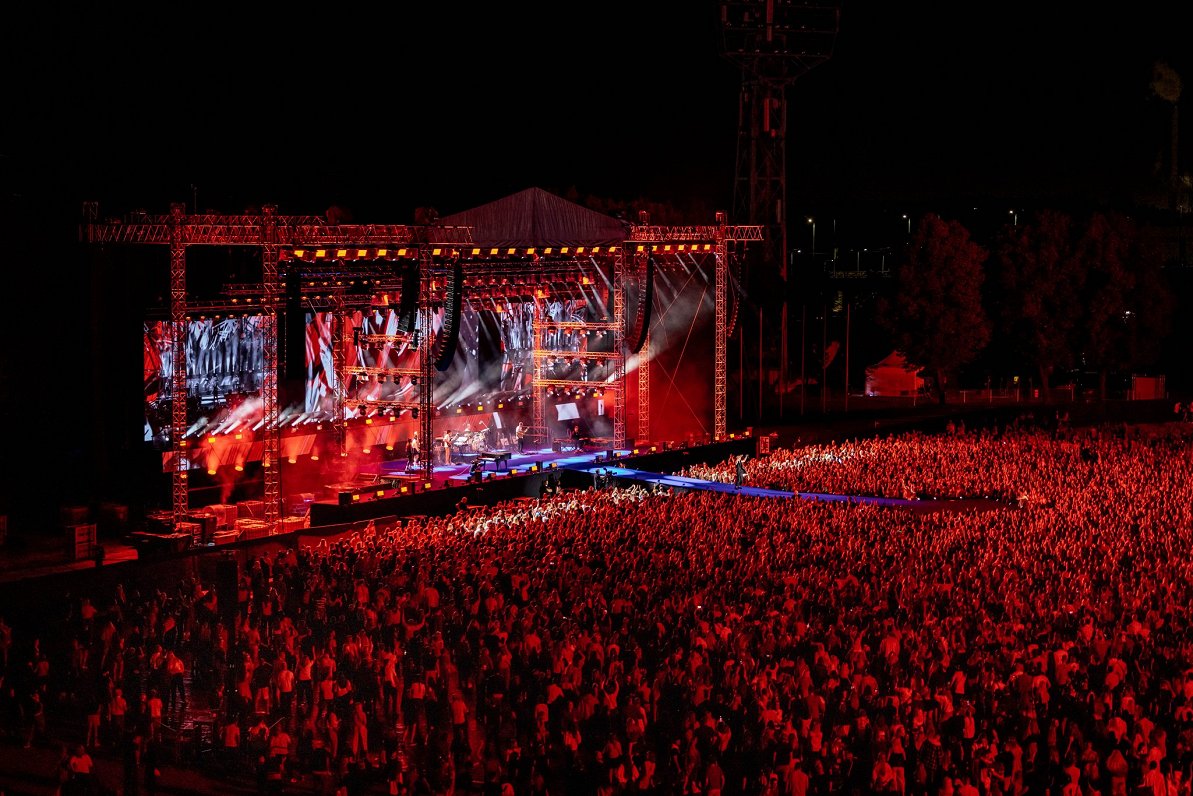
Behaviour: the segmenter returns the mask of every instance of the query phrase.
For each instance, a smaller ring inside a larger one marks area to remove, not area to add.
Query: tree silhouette
[[[972,240],[967,229],[957,221],[947,221],[934,214],[928,214],[921,220],[909,245],[908,256],[896,272],[896,284],[893,296],[879,304],[880,324],[891,334],[896,346],[907,358],[934,373],[938,399],[944,404],[948,373],[973,360],[990,339],[990,325],[981,302],[981,289],[984,278],[983,267],[989,253]]]
[[[1171,105],[1170,151],[1168,155],[1168,172],[1166,176],[1169,192],[1170,209],[1178,209],[1187,204],[1187,185],[1183,186],[1179,173],[1179,106],[1182,90],[1182,81],[1179,73],[1168,64],[1162,61],[1158,61],[1153,64],[1153,75],[1151,85],[1153,94]]]
[[[1175,300],[1163,277],[1160,256],[1140,237],[1138,228],[1132,220],[1118,213],[1095,213],[1089,219],[1077,248],[1078,264],[1086,272],[1080,298],[1087,311],[1078,342],[1084,362],[1099,371],[1099,392],[1102,399],[1106,398],[1107,374],[1112,371],[1122,372],[1152,364],[1158,356],[1164,336],[1168,332]]]
[[[1085,275],[1075,255],[1073,220],[1068,214],[1056,211],[1042,211],[1026,224],[1005,227],[996,244],[993,264],[997,274],[991,284],[999,289],[991,292],[989,304],[1003,344],[1022,361],[1034,366],[1039,376],[1041,392],[1046,401],[1050,398],[1051,381],[1055,372],[1071,368],[1074,363],[1074,333],[1083,316],[1080,294]]]

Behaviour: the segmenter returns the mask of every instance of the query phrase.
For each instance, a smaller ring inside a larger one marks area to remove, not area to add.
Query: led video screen
[[[187,323],[183,348],[186,366],[186,396],[189,415],[237,401],[248,395],[259,394],[264,366],[262,315],[242,315],[193,319]],[[174,367],[169,321],[153,320],[143,322],[143,362],[145,410],[145,441],[169,444],[172,410]]]

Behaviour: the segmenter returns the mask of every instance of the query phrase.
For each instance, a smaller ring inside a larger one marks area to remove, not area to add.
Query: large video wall
[[[601,301],[583,297],[534,302],[503,298],[467,299],[462,306],[456,353],[449,368],[436,376],[436,401],[440,407],[478,399],[528,397],[533,383],[534,318],[537,311],[543,315],[543,347],[561,352],[544,363],[543,378],[601,383],[613,375],[613,365],[599,358],[566,356],[568,352],[587,353],[612,349],[612,331],[568,329],[566,324],[607,320],[607,310]],[[187,322],[186,342],[188,419],[192,422],[234,408],[248,397],[259,397],[264,369],[262,318],[258,314],[219,318],[201,318]],[[399,335],[397,308],[378,307],[349,314],[340,338],[347,367],[416,370],[419,365],[418,352]],[[170,443],[173,364],[168,321],[152,320],[143,323],[144,351],[145,440],[165,447]],[[305,386],[302,406],[291,409],[330,418],[335,406],[335,355],[331,312],[305,313]],[[409,375],[382,379],[357,372],[347,377],[345,399],[418,401],[418,386]],[[431,318],[432,334],[441,334],[445,314],[440,308]]]
[[[417,369],[419,365],[418,352],[405,338],[398,336],[398,315],[396,309],[377,307],[368,312],[356,311],[346,317],[347,323],[341,338],[345,365],[349,368]],[[305,354],[306,371],[304,412],[330,417],[335,407],[335,352],[333,346],[333,312],[307,312],[306,317]],[[416,386],[408,375],[382,381],[364,374],[351,374],[345,385],[345,399],[409,401],[417,400]],[[432,319],[433,329],[442,323],[442,313]],[[376,338],[393,338],[392,342],[381,342]]]
[[[188,321],[185,348],[187,378],[186,387],[189,407],[197,411],[224,406],[260,392],[264,364],[262,318],[259,314],[219,318],[202,318]],[[168,444],[170,438],[174,364],[168,321],[152,320],[143,322],[143,365],[145,408],[145,441]]]

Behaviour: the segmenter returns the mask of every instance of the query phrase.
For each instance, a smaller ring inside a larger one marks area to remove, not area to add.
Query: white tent
[[[909,364],[901,352],[894,351],[882,360],[866,369],[865,392],[866,396],[910,396],[920,393],[925,385],[924,379],[919,376],[920,367]]]

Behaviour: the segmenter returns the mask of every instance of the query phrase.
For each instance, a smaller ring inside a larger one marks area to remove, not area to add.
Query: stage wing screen
[[[262,318],[258,315],[193,319],[187,323],[184,351],[186,356],[188,418],[202,417],[251,395],[259,395],[264,364]],[[174,367],[168,321],[153,320],[143,322],[143,360],[145,411],[145,441],[165,445],[170,443]]]

